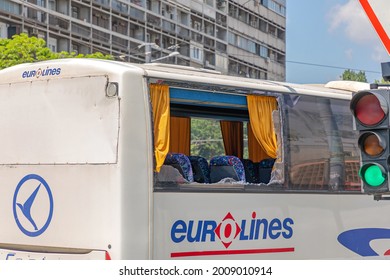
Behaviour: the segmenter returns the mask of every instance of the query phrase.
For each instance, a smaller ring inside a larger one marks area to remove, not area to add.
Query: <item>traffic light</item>
[[[389,111],[390,97],[390,89],[372,89],[370,90],[360,91],[353,96],[350,104],[350,108],[353,114],[355,129],[360,132],[358,142],[361,158],[361,164],[359,174],[362,181],[362,192],[372,194],[381,194],[389,192],[389,173],[390,153],[389,149],[390,129]]]

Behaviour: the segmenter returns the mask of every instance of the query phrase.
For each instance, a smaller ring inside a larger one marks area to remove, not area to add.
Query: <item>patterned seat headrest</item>
[[[210,174],[209,165],[207,161],[204,157],[198,156],[189,156],[189,159],[193,168],[194,178],[195,181],[203,183],[210,183]]]
[[[190,182],[194,181],[193,173],[190,161],[188,157],[186,155],[178,153],[168,153],[166,157],[164,164],[169,165],[177,165],[181,168],[182,174],[185,179]]]
[[[239,158],[235,156],[215,156],[217,157],[213,157],[210,161],[210,166],[232,166],[234,169],[238,177],[239,181],[246,181],[244,168],[243,164]]]

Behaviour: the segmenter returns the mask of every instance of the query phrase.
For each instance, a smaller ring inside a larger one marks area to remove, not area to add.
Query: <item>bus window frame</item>
[[[242,192],[253,191],[258,192],[259,186],[270,186],[264,189],[269,192],[276,190],[281,190],[285,189],[284,185],[285,181],[284,177],[279,178],[279,180],[272,180],[272,174],[269,184],[261,183],[258,184],[243,182],[218,183],[202,184],[194,182],[195,183],[177,183],[173,181],[165,182],[157,182],[157,174],[155,171],[153,175],[154,188],[153,186],[154,191],[160,191],[207,192]],[[280,128],[277,132],[275,128],[277,139],[284,139],[285,131],[283,123],[282,109],[283,105],[281,105],[283,101],[282,94],[277,92],[265,92],[250,88],[230,88],[224,87],[224,90],[207,89],[208,92],[223,94],[233,94],[242,96],[253,95],[271,96],[276,98],[278,106],[277,110]],[[278,143],[281,149],[278,148],[278,156],[281,160],[279,165],[282,169],[279,173],[283,175],[287,172],[283,169],[287,168],[283,164],[285,157],[284,150],[285,152],[284,141],[282,140],[282,144]],[[175,88],[179,87],[183,88],[182,84],[177,85],[178,81],[164,81],[163,83]],[[188,90],[204,90],[203,88],[198,86],[193,82],[191,87],[186,86]],[[162,82],[154,79],[149,79],[148,84],[155,82]],[[211,111],[212,106],[203,106]],[[150,111],[152,115],[151,109],[150,96],[149,94]],[[186,115],[193,118],[196,115]],[[274,174],[274,169],[271,173]],[[246,105],[246,111],[248,110]],[[152,146],[154,148],[154,142]]]
[[[290,94],[268,91],[263,91],[252,88],[229,88],[224,87],[224,91],[218,92],[222,94],[232,94],[237,89],[238,94],[246,96],[250,94],[275,97],[278,105],[277,109],[273,114],[273,122],[278,141],[277,158],[269,183],[257,183],[259,184],[238,182],[201,184],[196,182],[192,183],[161,182],[157,182],[157,173],[153,171],[153,192],[181,192],[185,193],[189,192],[204,193],[283,193],[336,194],[360,194],[359,191],[349,191],[344,190],[332,191],[328,189],[319,190],[303,189],[294,189],[290,188],[290,178],[289,173],[292,167],[288,165],[291,161],[291,157],[288,152],[289,148],[289,142],[287,139],[289,131],[288,129],[287,112],[285,96]],[[202,88],[208,85],[203,85],[198,87],[196,83],[187,84],[188,90]],[[165,84],[177,87],[177,81],[164,81]],[[149,79],[149,84],[158,80]],[[277,123],[274,118],[276,113],[278,117]],[[305,96],[301,94],[296,93],[297,96]],[[214,87],[208,86],[208,90]]]

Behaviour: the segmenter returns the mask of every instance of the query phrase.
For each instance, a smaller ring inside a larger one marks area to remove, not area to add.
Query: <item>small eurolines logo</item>
[[[45,68],[39,68],[35,70],[23,71],[22,76],[23,79],[28,78],[38,78],[46,76],[57,76],[61,74],[61,68],[53,68],[47,67]]]

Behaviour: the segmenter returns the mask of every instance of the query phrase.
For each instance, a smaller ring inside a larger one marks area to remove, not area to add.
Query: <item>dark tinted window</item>
[[[359,160],[359,156],[357,144],[358,133],[353,130],[351,113],[349,109],[349,101],[309,96],[285,96],[287,123],[287,138],[289,168],[288,177],[289,187],[294,189],[309,190],[352,191],[358,191],[360,188],[360,182],[358,176]]]

